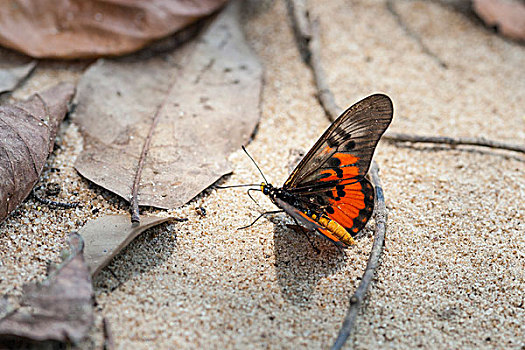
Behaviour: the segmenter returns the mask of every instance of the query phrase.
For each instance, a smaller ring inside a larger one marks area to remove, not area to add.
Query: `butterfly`
[[[329,127],[293,171],[282,187],[275,187],[266,180],[260,186],[260,191],[282,210],[262,213],[250,226],[265,214],[284,211],[306,230],[319,233],[340,247],[347,247],[354,244],[354,238],[369,220],[373,212],[375,193],[374,187],[365,177],[369,169],[376,146],[393,119],[393,105],[391,99],[383,94],[373,94],[356,103],[343,112]]]

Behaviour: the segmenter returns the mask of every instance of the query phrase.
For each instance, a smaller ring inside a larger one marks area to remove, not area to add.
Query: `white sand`
[[[343,255],[323,240],[315,240],[323,252],[316,254],[302,235],[285,228],[290,221],[284,214],[241,231],[235,229],[252,221],[260,210],[241,189],[208,191],[181,209],[162,214],[189,218],[188,222],[161,226],[138,238],[95,279],[97,303],[97,327],[81,348],[100,346],[100,322],[103,315],[109,320],[119,349],[269,348],[274,349],[327,348],[334,340],[368,256],[373,225],[369,225],[363,237]],[[357,348],[522,349],[525,344],[525,263],[524,206],[525,176],[524,157],[514,153],[468,147],[457,149],[430,145],[398,147],[381,142],[374,157],[379,162],[389,213],[389,224],[383,261],[358,323],[354,340]],[[382,1],[310,2],[312,16],[321,17],[323,62],[338,103],[345,107],[374,92],[386,92],[396,103],[392,131],[451,136],[481,136],[514,143],[525,143],[525,47],[496,36],[449,9],[433,2],[399,1],[395,7],[407,25],[449,68],[443,69],[434,58],[424,53],[415,41],[399,25]],[[283,2],[265,3],[245,21],[248,38],[266,68],[262,118],[256,138],[248,148],[273,185],[280,185],[287,178],[295,150],[307,150],[329,124],[316,100],[311,71],[300,61]],[[71,167],[82,146],[77,127],[65,123],[56,155],[51,157],[43,181],[61,183],[63,200],[82,200],[84,208],[73,210],[52,210],[29,199],[0,226],[0,293],[19,296],[22,284],[42,278],[47,260],[56,260],[67,233],[78,228],[88,219],[105,214],[126,211],[126,204],[112,194],[88,184]],[[44,63],[16,96],[22,96],[64,78],[73,81],[79,76],[80,64]],[[261,177],[241,151],[232,155],[235,172],[224,184],[261,182]],[[264,209],[274,209],[269,201],[261,196],[257,199]],[[201,206],[208,211],[203,218],[194,209]]]

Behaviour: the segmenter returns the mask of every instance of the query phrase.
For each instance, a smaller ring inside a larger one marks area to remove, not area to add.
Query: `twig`
[[[112,276],[117,280],[118,284],[112,288],[110,288],[110,292],[112,292],[114,291],[122,285],[123,283],[112,269],[109,266],[105,267],[107,268]]]
[[[350,299],[350,305],[342,326],[339,332],[338,336],[331,349],[336,350],[341,349],[351,334],[354,327],[358,312],[373,279],[375,271],[379,265],[384,245],[386,229],[387,214],[383,191],[380,179],[378,174],[379,170],[377,165],[374,160],[369,173],[376,192],[375,205],[375,224],[374,241],[366,268],[359,285],[355,292]]]
[[[502,149],[524,153],[525,153],[525,146],[490,140],[481,137],[477,138],[459,137],[458,138],[439,136],[427,136],[388,132],[383,135],[382,139],[394,142],[430,143],[446,144],[454,146],[457,145],[469,145]]]
[[[154,116],[146,139],[143,145],[136,172],[132,189],[132,193],[130,201],[131,211],[131,221],[133,226],[138,226],[140,223],[140,215],[139,208],[138,193],[142,172],[151,141],[154,130],[159,121],[160,111],[164,103],[158,106]]]
[[[318,93],[318,98],[328,117],[333,122],[342,110],[337,105],[329,87],[325,72],[321,64],[320,26],[318,20],[310,20],[306,7],[302,0],[287,0],[289,15],[291,19],[299,49],[304,62],[309,65],[313,73]]]
[[[292,28],[298,44],[300,53],[302,58],[304,62],[308,64],[310,61],[310,57],[311,51],[308,47],[311,37],[309,15],[306,5],[305,0],[287,0],[286,2],[288,13],[293,24]]]
[[[328,119],[333,122],[339,115],[342,110],[336,103],[333,94],[329,88],[325,73],[321,64],[320,30],[318,21],[310,21],[307,11],[302,4],[302,0],[287,0],[290,16],[298,44],[299,49],[305,63],[309,65],[313,73],[318,93],[318,99],[323,108]],[[525,153],[525,146],[489,140],[484,138],[457,138],[433,136],[422,136],[388,132],[382,138],[386,140],[397,142],[410,142],[433,143],[455,145],[470,145],[508,150]],[[390,0],[386,4],[392,13],[400,19]],[[421,44],[424,51],[425,46]],[[401,21],[400,25],[405,26]],[[426,52],[430,55],[434,54]]]
[[[34,188],[32,194],[35,199],[39,202],[48,205],[54,206],[56,207],[70,209],[78,207],[80,203],[79,202],[69,203],[65,203],[56,201],[41,197],[35,192],[40,189],[42,186],[37,186],[39,187]]]
[[[312,37],[310,42],[311,58],[310,65],[311,65],[318,92],[318,99],[332,122],[336,119],[342,110],[336,103],[333,95],[329,87],[325,72],[322,67],[320,54],[321,50],[320,41],[320,29],[319,22],[316,20],[311,22],[311,29]]]
[[[386,5],[387,9],[397,21],[399,25],[408,36],[414,40],[423,52],[434,60],[443,68],[447,68],[447,64],[431,50],[428,47],[422,40],[420,36],[411,30],[405,23],[400,15],[395,8],[393,0],[387,0]]]
[[[103,330],[104,338],[103,349],[106,350],[112,350],[115,348],[114,344],[113,335],[109,322],[105,316],[103,319]]]

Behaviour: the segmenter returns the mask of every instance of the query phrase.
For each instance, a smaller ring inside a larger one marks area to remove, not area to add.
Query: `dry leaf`
[[[224,4],[227,0],[151,0],[147,1],[133,0],[114,0],[96,1],[74,0],[63,1],[45,0],[34,1],[22,0],[10,0],[0,5],[0,44],[38,58],[76,58],[97,57],[105,55],[120,55],[140,49],[153,40],[169,35],[202,17],[212,13]]]
[[[68,104],[74,93],[74,86],[70,84],[60,84],[45,91],[41,94],[35,94],[26,101],[15,104],[0,107],[0,158],[0,215],[0,221],[6,218],[8,214],[12,211],[28,196],[38,179],[49,154],[53,149],[54,142],[59,124],[65,116],[68,109]]]
[[[25,287],[21,307],[0,320],[0,345],[14,340],[41,341],[78,342],[85,337],[93,322],[93,291],[90,274],[82,253],[83,239],[77,234],[71,234],[69,241],[71,249],[69,257],[44,281],[40,284],[36,284]]]
[[[163,208],[174,208],[187,202],[222,176],[231,171],[227,156],[248,141],[258,121],[262,76],[262,70],[258,60],[246,44],[240,28],[238,3],[232,3],[196,40],[186,45],[174,58],[157,57],[137,60],[100,61],[88,70],[79,83],[77,97],[78,105],[73,118],[79,125],[84,136],[84,150],[74,166],[84,177],[130,201],[134,181],[143,147],[153,124],[157,123],[152,132],[151,143],[144,165],[139,189],[139,204]]]
[[[30,74],[37,65],[37,61],[32,61],[27,64],[20,66],[10,68],[0,69],[0,94],[14,90],[20,83],[23,80]]]
[[[498,31],[510,38],[518,40],[525,40],[525,4],[521,1],[497,0],[474,0],[473,5],[474,10],[478,15],[488,26],[492,27],[497,26]]]
[[[84,255],[88,266],[93,276],[97,275],[111,260],[115,256],[134,239],[140,234],[148,229],[173,219],[164,217],[148,216],[142,217],[140,226],[132,227],[129,216],[121,215],[109,215],[88,222],[79,232],[85,240],[86,244]]]

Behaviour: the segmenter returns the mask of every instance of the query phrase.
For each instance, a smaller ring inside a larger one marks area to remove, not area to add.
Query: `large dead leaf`
[[[169,209],[184,204],[222,176],[231,171],[226,156],[248,141],[258,121],[262,74],[261,66],[245,42],[240,28],[238,3],[232,3],[195,41],[188,44],[176,56],[118,60],[103,60],[92,66],[79,82],[77,98],[78,104],[74,118],[84,136],[84,152],[78,157],[75,167],[83,176],[126,199],[130,200],[141,157],[148,139],[151,141],[143,165],[139,194],[139,204]]]
[[[40,0],[36,1],[22,0],[7,0],[0,7],[0,44],[37,58],[76,58],[95,57],[105,55],[118,55],[135,51],[155,39],[161,38],[182,28],[202,17],[210,14],[224,4],[227,0],[151,0],[147,1],[135,0],[114,0],[96,1],[74,0]]]
[[[33,61],[27,64],[19,66],[8,68],[0,69],[0,94],[6,92],[11,91],[17,87],[20,83],[23,80],[31,73],[36,66],[37,62]]]
[[[525,41],[525,4],[520,0],[473,0],[473,6],[474,10],[485,23],[489,26],[496,26],[498,30],[504,35],[513,39]]]
[[[172,219],[170,218],[151,216],[144,216],[142,217],[140,226],[133,226],[130,222],[129,216],[121,215],[109,215],[88,222],[79,232],[84,238],[86,243],[84,255],[88,266],[93,276],[97,275],[111,260],[115,256],[134,239],[140,234],[148,229]]]
[[[38,179],[49,154],[52,151],[57,130],[68,109],[68,104],[74,93],[74,86],[70,84],[60,84],[47,90],[41,94],[35,94],[26,101],[15,104],[0,107],[0,180],[0,222],[28,196]]]
[[[42,341],[77,342],[84,338],[93,322],[93,292],[91,278],[88,268],[84,260],[82,252],[83,245],[82,238],[77,234],[71,234],[70,239],[70,250],[69,255],[62,264],[53,271],[47,279],[40,284],[34,284],[25,287],[21,307],[10,313],[0,320],[0,345],[5,342],[16,340]]]

